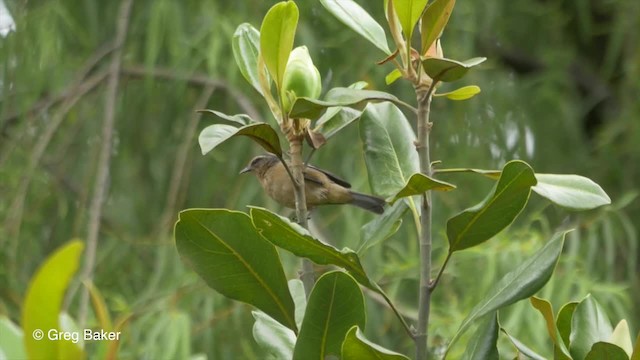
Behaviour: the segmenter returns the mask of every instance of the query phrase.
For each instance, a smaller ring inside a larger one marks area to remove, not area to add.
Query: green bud
[[[284,75],[283,83],[281,94],[284,110],[287,114],[291,109],[292,105],[297,97],[307,97],[317,99],[320,95],[322,88],[320,73],[313,63],[306,46],[301,46],[294,49],[290,54]]]

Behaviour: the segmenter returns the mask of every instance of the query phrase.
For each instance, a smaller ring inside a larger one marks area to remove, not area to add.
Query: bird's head
[[[275,165],[280,160],[274,155],[269,154],[267,155],[262,155],[254,157],[245,168],[240,171],[240,174],[251,172],[258,174],[264,173],[268,169]]]

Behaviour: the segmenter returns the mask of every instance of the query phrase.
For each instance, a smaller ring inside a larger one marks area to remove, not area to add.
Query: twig
[[[105,97],[105,113],[102,130],[102,143],[98,161],[96,178],[90,207],[85,261],[81,277],[84,282],[92,282],[96,253],[102,210],[102,206],[107,193],[112,141],[115,118],[116,100],[122,57],[122,48],[126,37],[132,0],[123,0],[119,8],[116,30],[116,35],[114,44],[116,48],[113,53],[110,66]],[[89,299],[89,291],[87,287],[83,287],[81,294],[79,316],[79,328],[85,328]]]

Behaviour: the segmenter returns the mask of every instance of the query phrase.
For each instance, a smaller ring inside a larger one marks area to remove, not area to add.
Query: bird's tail
[[[377,197],[356,192],[350,190],[353,199],[350,204],[378,214],[382,214],[384,212],[384,208],[386,204],[385,200]]]

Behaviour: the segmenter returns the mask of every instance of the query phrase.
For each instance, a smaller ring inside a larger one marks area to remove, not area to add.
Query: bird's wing
[[[307,167],[313,169],[322,173],[328,177],[333,182],[346,188],[351,188],[351,184],[335,175],[325,170],[316,167],[312,165],[307,165]],[[305,172],[305,180],[308,180],[317,183],[322,184],[318,179],[314,178],[311,172]]]

